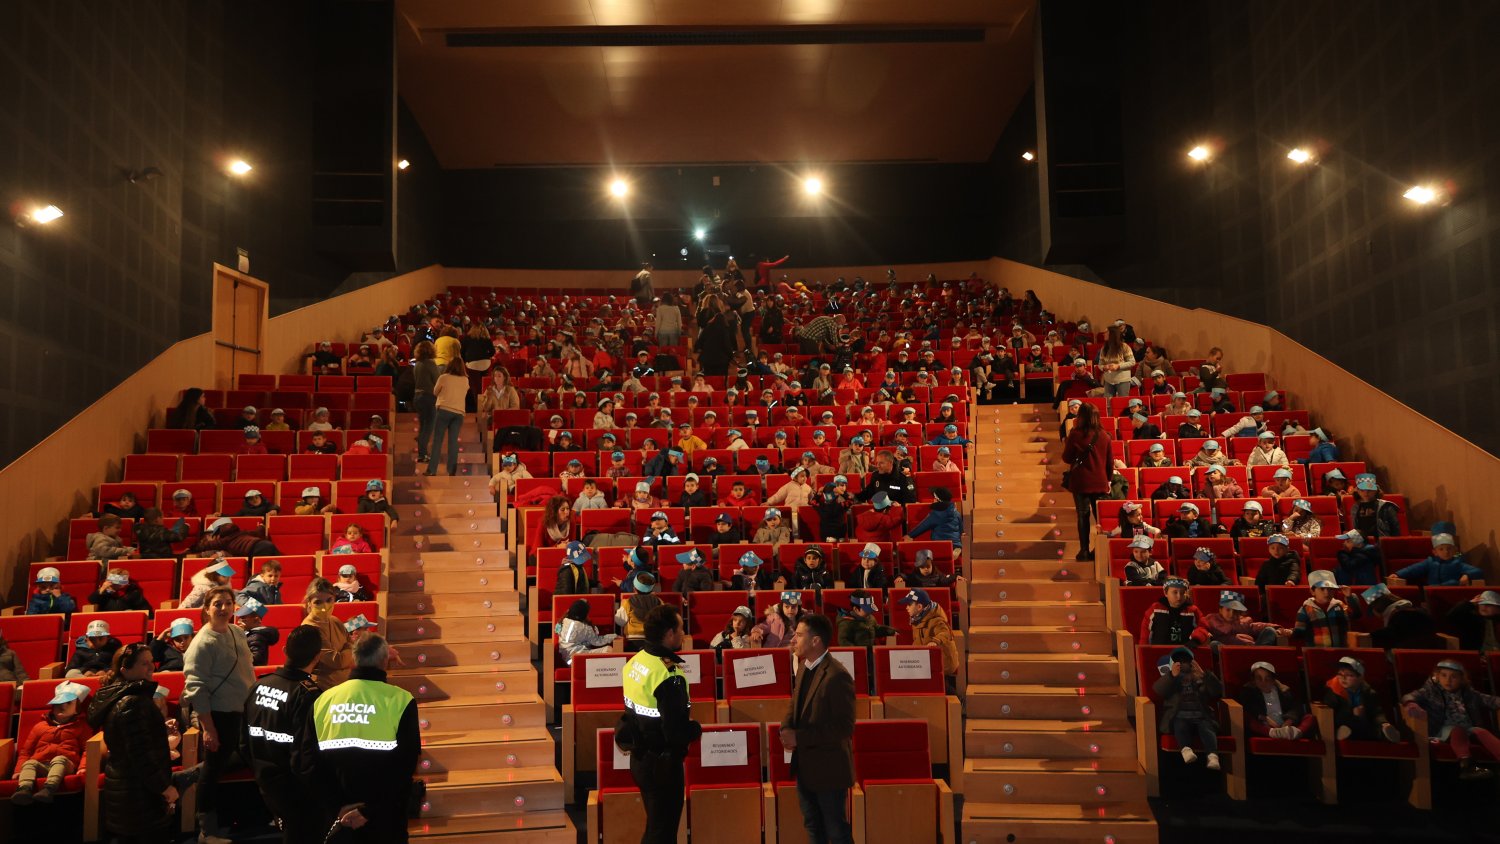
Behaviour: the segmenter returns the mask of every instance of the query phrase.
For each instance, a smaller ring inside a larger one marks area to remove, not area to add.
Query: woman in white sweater
[[[234,590],[227,586],[216,586],[208,591],[203,615],[204,625],[193,639],[184,656],[185,685],[182,697],[197,715],[206,751],[197,805],[200,828],[211,836],[218,831],[216,808],[219,796],[217,782],[239,745],[244,704],[254,680],[253,660],[244,631],[232,623],[236,606]]]
[[[436,407],[432,432],[431,456],[425,475],[434,476],[438,465],[443,462],[445,435],[448,449],[447,470],[450,477],[458,474],[458,440],[465,414],[466,398],[471,386],[462,359],[449,359],[443,375],[438,378],[434,388],[434,394]]]

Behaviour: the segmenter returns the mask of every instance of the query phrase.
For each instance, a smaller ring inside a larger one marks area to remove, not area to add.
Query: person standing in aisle
[[[700,738],[703,728],[692,719],[687,677],[681,671],[682,660],[676,654],[684,639],[682,617],[674,606],[663,604],[651,609],[644,622],[645,647],[630,658],[623,671],[623,690],[626,713],[615,741],[629,754],[631,772],[641,792],[647,823],[641,844],[671,844],[676,841],[684,800],[684,762],[690,744]]]

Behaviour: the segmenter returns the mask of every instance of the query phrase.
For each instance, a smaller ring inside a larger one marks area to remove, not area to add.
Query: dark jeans
[[[444,442],[446,438],[448,452],[446,459],[448,476],[458,475],[458,444],[460,434],[465,415],[440,408],[435,412],[432,428],[432,439],[430,457],[426,472],[429,477],[436,474],[438,464],[444,461]]]
[[[1093,512],[1097,502],[1106,496],[1102,493],[1073,493],[1077,519],[1077,526],[1080,542],[1081,551],[1087,553],[1091,551],[1091,532]]]
[[[239,746],[239,737],[243,729],[242,712],[212,711],[211,716],[220,740],[218,750],[206,751],[202,773],[198,786],[197,812],[202,813],[217,811],[219,779],[233,767]]]
[[[630,757],[632,775],[640,789],[646,816],[646,824],[641,844],[675,844],[684,804],[684,762],[667,754],[643,754],[633,753]]]
[[[1180,747],[1187,747],[1192,745],[1193,738],[1197,737],[1204,752],[1212,753],[1217,751],[1217,724],[1213,719],[1209,718],[1190,719],[1181,717],[1175,717],[1172,724],[1173,733]]]
[[[282,840],[284,844],[295,844],[322,841],[335,819],[323,814],[318,803],[305,799],[306,795],[297,793],[287,793],[281,786],[272,791],[262,784],[260,792],[268,810],[282,821]]]
[[[418,455],[429,455],[429,440],[431,433],[436,399],[431,393],[415,396],[413,403],[419,422],[419,428],[417,436]]]
[[[847,789],[823,790],[814,790],[798,779],[797,792],[806,830],[810,840],[815,844],[852,844],[852,829],[846,814]]]

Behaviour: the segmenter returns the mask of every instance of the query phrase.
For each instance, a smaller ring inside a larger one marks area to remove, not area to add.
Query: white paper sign
[[[851,677],[856,677],[855,658],[855,653],[844,651],[830,651],[830,655],[839,661],[844,667]]]
[[[741,659],[734,662],[737,687],[748,688],[775,684],[776,680],[775,655],[765,654],[759,656]]]
[[[619,688],[623,686],[623,670],[628,658],[597,658],[589,659],[586,663],[585,684],[586,688]]]
[[[704,732],[700,741],[700,764],[704,767],[718,767],[741,766],[748,764],[747,731],[733,730],[735,731],[716,731]]]
[[[790,765],[792,761],[793,754],[794,750],[783,750],[784,764]]]
[[[611,742],[611,746],[613,751],[613,770],[628,770],[630,766],[629,756],[620,750],[618,745]]]
[[[681,673],[688,682],[690,686],[700,683],[702,678],[701,667],[702,654],[678,654],[683,662]]]
[[[891,679],[920,680],[932,678],[931,655],[928,650],[897,650],[891,652]]]

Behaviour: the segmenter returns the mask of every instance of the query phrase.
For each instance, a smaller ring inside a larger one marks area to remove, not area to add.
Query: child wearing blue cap
[[[1391,586],[1413,581],[1429,586],[1466,586],[1474,579],[1482,578],[1484,574],[1482,570],[1467,563],[1457,548],[1455,538],[1446,532],[1432,536],[1432,554],[1423,560],[1399,570],[1390,576]]]
[[[844,646],[873,648],[879,638],[895,636],[897,632],[894,628],[880,623],[876,616],[876,607],[874,597],[863,588],[858,588],[850,595],[850,610],[840,612],[837,627],[837,636],[839,644]]]
[[[194,621],[185,617],[174,620],[163,637],[151,639],[150,646],[154,663],[157,671],[182,671],[184,666],[184,654],[196,631]]]
[[[1129,557],[1124,566],[1125,586],[1163,586],[1168,575],[1165,569],[1153,556],[1155,540],[1151,535],[1139,534],[1132,538],[1129,545]]]
[[[792,535],[790,529],[785,523],[781,510],[773,507],[765,511],[762,525],[754,532],[751,542],[758,544],[771,544],[774,554],[781,545],[792,541]]]
[[[1282,533],[1275,533],[1267,538],[1267,548],[1268,556],[1255,575],[1255,585],[1260,588],[1273,585],[1295,585],[1300,582],[1302,566],[1300,556],[1291,549],[1289,538]]]
[[[588,594],[598,589],[598,578],[594,555],[578,540],[566,542],[563,560],[558,570],[554,586],[554,594],[559,595]]]
[[[1354,497],[1350,507],[1351,526],[1369,539],[1374,539],[1401,535],[1398,505],[1383,498],[1375,474],[1364,473],[1356,476]]]
[[[128,570],[121,568],[111,568],[95,592],[89,596],[88,603],[93,604],[97,612],[111,612],[135,610],[152,610],[151,606],[145,597],[140,586],[130,577]]]
[[[826,563],[824,551],[817,545],[810,545],[797,563],[792,576],[789,581],[793,589],[820,590],[834,587],[834,575]]]
[[[675,558],[682,567],[673,585],[673,591],[685,596],[697,591],[713,591],[717,585],[717,578],[707,569],[703,555],[696,548],[676,553]]]
[[[1493,758],[1500,759],[1500,739],[1485,725],[1493,723],[1495,711],[1500,710],[1500,697],[1479,692],[1471,686],[1464,664],[1454,659],[1445,659],[1438,662],[1428,680],[1418,689],[1403,696],[1402,703],[1407,714],[1413,718],[1426,717],[1429,739],[1436,743],[1448,742],[1459,762],[1459,777],[1464,780],[1485,779],[1494,775],[1491,770],[1477,768],[1472,754],[1471,741],[1477,741]]]
[[[747,591],[753,593],[761,591],[779,590],[786,585],[785,580],[772,566],[766,565],[762,558],[752,551],[745,551],[738,560],[738,569],[727,582],[727,588],[734,591]]]
[[[1341,598],[1343,593],[1331,571],[1323,570],[1310,572],[1309,583],[1312,594],[1299,609],[1296,618],[1296,624],[1291,637],[1293,644],[1317,647],[1349,647],[1350,614],[1348,607]]]
[[[96,619],[88,623],[84,635],[76,640],[73,656],[66,665],[65,676],[69,678],[100,676],[108,672],[115,652],[122,647],[122,642],[111,635],[110,626],[106,620]]]
[[[1216,554],[1208,548],[1200,547],[1195,550],[1191,566],[1185,576],[1191,586],[1209,586],[1224,585],[1229,583],[1229,579],[1218,563]]]
[[[710,646],[716,650],[757,648],[762,646],[766,627],[756,624],[753,612],[746,606],[741,605],[735,608],[722,631],[711,640]]]
[[[761,623],[763,647],[770,648],[785,647],[789,642],[798,622],[808,611],[803,607],[801,592],[789,590],[781,592],[780,602],[768,604]]]
[[[223,552],[219,552],[208,565],[196,572],[189,578],[192,588],[179,604],[178,609],[200,608],[204,606],[204,599],[212,588],[232,586],[230,580],[236,572],[234,567]]]
[[[640,545],[651,547],[663,545],[676,545],[683,544],[682,540],[671,528],[667,514],[663,511],[657,510],[651,513],[649,520],[649,526],[640,541]]]
[[[36,723],[20,743],[17,756],[17,788],[10,799],[13,804],[23,806],[35,802],[50,804],[63,783],[64,777],[77,771],[82,761],[85,745],[93,732],[85,718],[79,717],[81,709],[90,694],[89,687],[80,683],[64,682],[55,687],[46,718]],[[45,777],[40,792],[35,788],[38,777]]]
[[[267,609],[257,598],[246,596],[239,596],[236,600],[237,606],[234,612],[234,624],[245,633],[246,643],[250,650],[254,667],[268,665],[270,647],[279,641],[279,631],[274,627],[265,626],[262,622]]]

